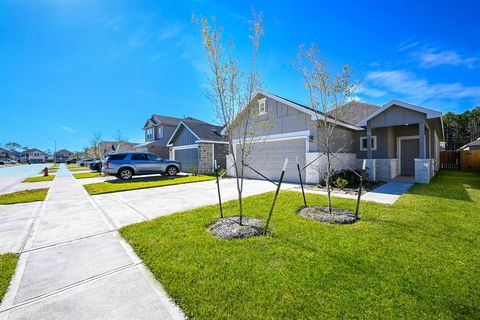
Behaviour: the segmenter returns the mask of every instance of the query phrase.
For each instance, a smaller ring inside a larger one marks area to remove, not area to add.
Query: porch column
[[[367,121],[367,159],[372,159],[372,140],[371,125],[370,121]]]
[[[420,159],[424,159],[426,158],[425,153],[426,149],[425,136],[425,121],[426,120],[422,119],[419,124],[419,157]]]

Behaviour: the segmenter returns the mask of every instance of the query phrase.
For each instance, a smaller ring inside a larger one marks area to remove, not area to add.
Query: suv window
[[[113,154],[106,157],[108,158],[106,160],[112,161],[110,160],[124,160],[126,156],[126,154]]]
[[[155,161],[159,160],[158,157],[152,154],[148,154],[147,157],[148,155],[148,160],[153,161]]]
[[[132,154],[131,159],[131,160],[135,160],[139,161],[138,160],[142,161],[144,160],[148,160],[148,158],[146,154]]]

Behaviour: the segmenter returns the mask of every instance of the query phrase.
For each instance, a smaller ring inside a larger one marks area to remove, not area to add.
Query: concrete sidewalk
[[[144,267],[129,245],[121,238],[115,228],[66,168],[62,165],[51,187],[46,200],[42,204],[35,217],[29,216],[25,219],[34,219],[33,227],[28,232],[28,236],[20,247],[21,254],[15,275],[0,307],[0,319],[180,319],[184,317],[178,308],[171,302],[159,284]]]
[[[401,196],[403,194],[409,189],[413,186],[413,183],[393,181],[391,181],[369,192],[362,196],[362,200],[369,201],[373,201],[379,203],[388,204],[392,204],[396,202]]]

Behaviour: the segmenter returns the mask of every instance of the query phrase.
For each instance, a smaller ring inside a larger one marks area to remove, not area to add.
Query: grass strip
[[[177,176],[173,177],[165,176],[160,176],[141,178],[136,178],[127,181],[119,180],[113,180],[102,182],[83,185],[84,187],[90,195],[109,193],[131,190],[166,186],[180,184],[214,180],[216,177],[204,175],[199,175],[195,176]]]
[[[77,173],[72,175],[77,179],[82,179],[91,178],[100,177],[101,175],[101,173],[97,172],[90,172],[86,173]]]
[[[4,296],[7,291],[11,278],[13,277],[18,259],[19,258],[17,254],[9,253],[4,254],[0,254],[0,300],[1,302]]]
[[[55,179],[55,175],[50,175],[48,176],[40,176],[30,177],[23,180],[22,182],[29,182],[27,183],[36,182],[52,181]]]
[[[7,204],[25,203],[29,202],[42,201],[44,200],[48,192],[48,188],[41,188],[39,189],[35,189],[19,191],[11,193],[5,194],[0,194],[0,204],[6,205]]]

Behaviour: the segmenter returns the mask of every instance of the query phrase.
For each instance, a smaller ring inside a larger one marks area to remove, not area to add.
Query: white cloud
[[[391,70],[389,71],[376,71],[368,73],[359,91],[360,94],[370,97],[376,98],[388,95],[394,98],[405,99],[412,103],[422,104],[428,101],[452,101],[462,99],[469,99],[476,102],[480,101],[480,86],[466,86],[459,82],[447,83],[430,83],[426,78],[418,78],[414,73],[402,70]]]
[[[117,32],[120,28],[123,23],[124,23],[124,19],[122,16],[118,15],[116,16],[110,17],[106,19],[104,24],[105,26],[106,27],[110,29],[114,32]]]
[[[415,42],[409,42],[405,43],[405,42],[401,44],[400,45],[398,50],[399,52],[407,50],[417,46],[421,43],[417,41]]]
[[[72,128],[62,124],[60,124],[60,128],[65,131],[69,133],[75,133],[76,131],[76,130]]]
[[[473,68],[476,67],[477,58],[470,57],[466,57],[455,51],[451,50],[441,50],[434,48],[425,48],[418,52],[412,53],[411,56],[415,58],[419,61],[421,66],[425,68],[435,67],[443,65],[460,66],[465,66],[469,68]]]

